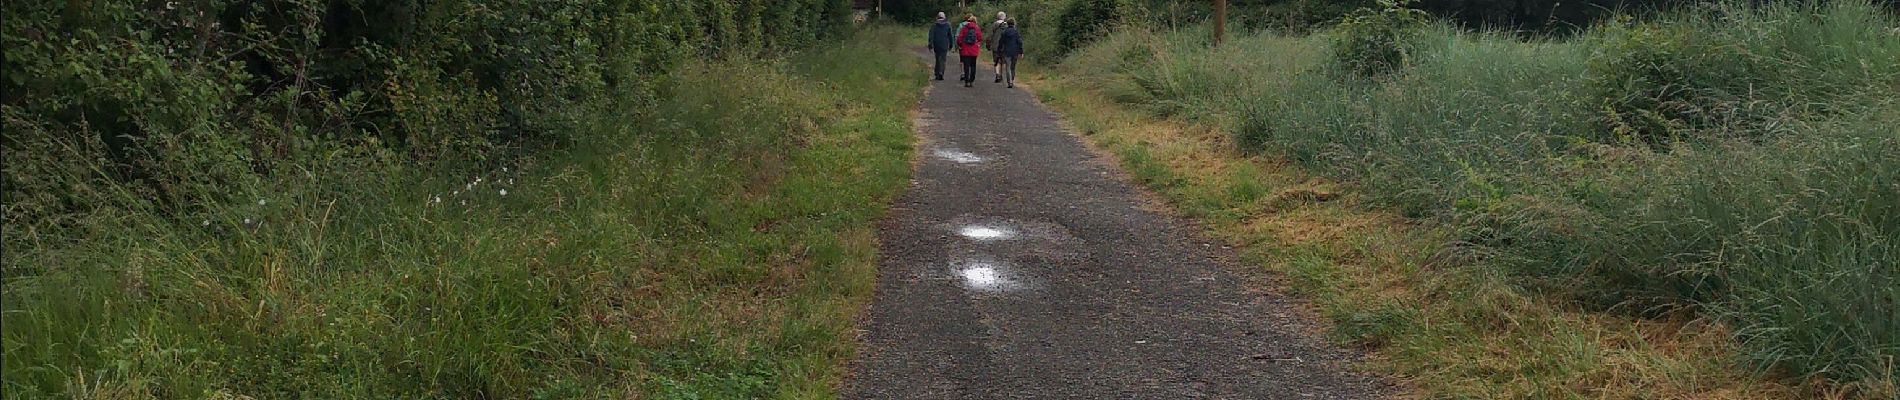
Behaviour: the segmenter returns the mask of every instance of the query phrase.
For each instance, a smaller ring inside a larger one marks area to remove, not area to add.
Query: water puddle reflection
[[[1022,286],[1020,280],[1014,277],[1010,269],[1003,263],[985,260],[968,259],[952,263],[953,273],[963,284],[968,289],[984,292],[995,292],[1016,289]]]
[[[996,270],[991,267],[972,267],[961,271],[967,285],[977,288],[991,288],[997,286],[1000,281]]]
[[[958,233],[965,238],[982,241],[1008,239],[1014,238],[1017,234],[1014,230],[1006,227],[1002,227],[981,225],[969,225],[959,228]]]
[[[935,149],[932,154],[939,158],[951,161],[960,164],[974,164],[984,162],[985,158],[972,153],[954,149]]]

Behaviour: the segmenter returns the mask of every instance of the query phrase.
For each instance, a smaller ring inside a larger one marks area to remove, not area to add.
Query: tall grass
[[[1211,48],[1199,28],[1165,32],[1124,30],[1064,60],[1058,72],[1124,102],[1177,118],[1223,126],[1245,147],[1287,159],[1361,187],[1378,202],[1415,217],[1439,221],[1459,231],[1450,255],[1505,272],[1518,287],[1604,309],[1647,315],[1692,309],[1727,323],[1754,365],[1803,376],[1823,376],[1844,381],[1893,382],[1900,353],[1900,290],[1895,243],[1900,240],[1900,134],[1891,127],[1900,121],[1900,54],[1900,18],[1881,8],[1855,1],[1828,5],[1708,6],[1657,20],[1603,26],[1573,38],[1525,41],[1508,35],[1429,28],[1415,59],[1396,75],[1360,79],[1333,70],[1328,33],[1304,38],[1257,32]],[[1639,113],[1660,124],[1636,127],[1627,117]]]
[[[9,229],[5,236],[4,335],[4,397],[147,398],[245,397],[266,398],[694,398],[827,397],[851,349],[848,329],[871,285],[874,234],[869,225],[906,178],[909,143],[907,111],[921,82],[889,30],[882,28],[778,62],[690,65],[671,77],[652,108],[589,113],[577,146],[534,156],[478,176],[439,176],[426,171],[316,164],[248,196],[257,200],[183,217],[109,208],[75,221],[85,235],[49,236]]]

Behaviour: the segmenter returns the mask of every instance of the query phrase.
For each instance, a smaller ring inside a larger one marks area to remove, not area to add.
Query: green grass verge
[[[1900,116],[1900,63],[1894,15],[1855,1],[1828,5],[1714,5],[1654,21],[1607,27],[1562,40],[1530,40],[1437,27],[1425,30],[1416,57],[1396,74],[1365,80],[1336,71],[1329,33],[1304,38],[1252,32],[1211,47],[1205,27],[1168,32],[1120,31],[1054,65],[1040,91],[1067,111],[1107,107],[1103,121],[1078,121],[1085,132],[1114,132],[1142,124],[1138,132],[1092,136],[1142,179],[1239,242],[1267,247],[1259,260],[1306,284],[1352,341],[1385,348],[1400,372],[1417,378],[1429,393],[1454,397],[1731,397],[1894,396],[1900,341],[1900,275],[1892,268],[1900,240],[1900,186],[1900,139],[1890,127]],[[1410,233],[1338,228],[1367,220],[1405,226]],[[1254,175],[1235,164],[1268,172],[1260,188],[1239,183]],[[1351,200],[1315,202],[1309,192]],[[1159,129],[1152,125],[1184,124],[1191,128]]]
[[[1475,266],[1446,252],[1452,231],[1410,221],[1370,203],[1363,193],[1279,160],[1246,155],[1224,132],[1206,126],[1184,125],[1114,101],[1080,82],[1063,77],[1036,80],[1031,84],[1047,103],[1062,111],[1093,144],[1116,156],[1133,178],[1157,192],[1183,214],[1203,222],[1210,235],[1234,244],[1248,262],[1280,275],[1285,289],[1311,299],[1321,315],[1332,322],[1331,337],[1339,344],[1377,351],[1367,367],[1408,383],[1423,398],[1659,398],[1754,399],[1799,398],[1831,391],[1767,381],[1736,366],[1734,347],[1722,328],[1684,317],[1655,320],[1589,312],[1519,289],[1505,273]]]
[[[5,263],[34,267],[4,282],[4,397],[145,398],[830,398],[852,349],[851,327],[874,282],[874,222],[907,179],[911,140],[908,113],[923,83],[911,57],[890,28],[873,28],[847,41],[759,65],[692,64],[670,78],[651,109],[595,115],[584,123],[579,144],[474,177],[439,177],[420,170],[366,175],[342,165],[287,177],[257,201],[213,211],[213,219],[186,221],[135,211],[108,211],[75,237],[40,237],[8,230]]]

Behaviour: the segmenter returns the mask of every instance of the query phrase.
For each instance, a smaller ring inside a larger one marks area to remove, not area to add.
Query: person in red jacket
[[[975,16],[965,16],[966,23],[961,27],[956,39],[963,68],[964,87],[972,87],[976,76],[977,61],[983,44],[982,33],[982,28],[977,24]]]

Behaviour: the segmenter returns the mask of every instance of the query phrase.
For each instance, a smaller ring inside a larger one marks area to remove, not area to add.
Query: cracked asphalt
[[[1380,399],[1394,391],[1386,381],[1350,368],[1359,355],[1328,344],[1299,310],[1300,301],[1271,291],[1242,275],[1232,250],[1198,237],[1190,222],[1159,212],[1112,164],[1089,150],[1026,91],[989,83],[990,73],[984,70],[975,88],[964,88],[953,79],[932,83],[916,122],[920,137],[914,181],[880,227],[881,248],[876,293],[867,314],[858,355],[841,393],[849,399],[1177,399]]]

